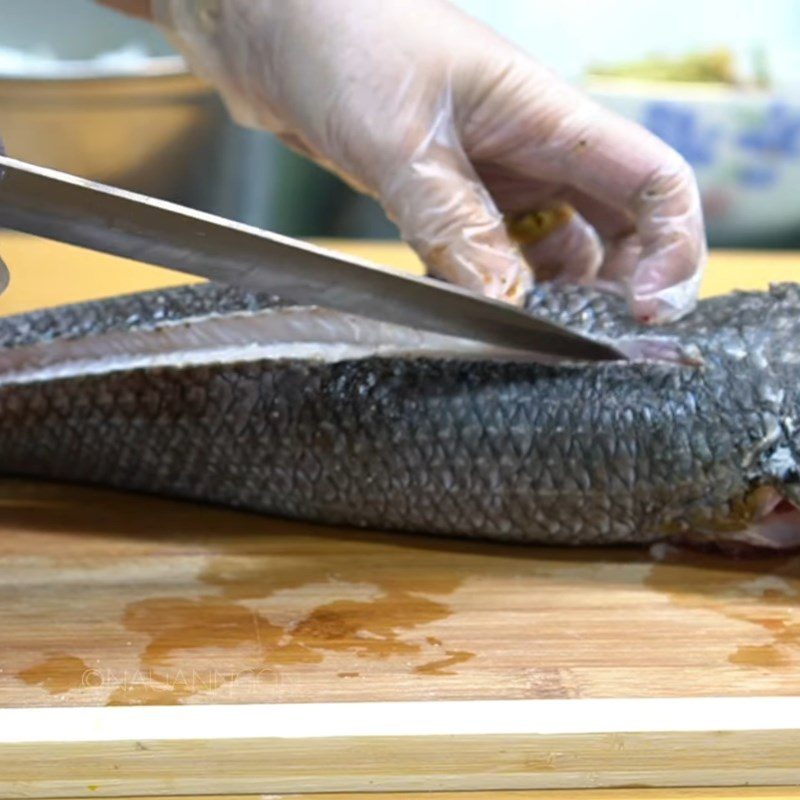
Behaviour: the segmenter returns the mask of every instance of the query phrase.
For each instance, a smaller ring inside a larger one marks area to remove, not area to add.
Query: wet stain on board
[[[233,681],[252,680],[264,683],[276,681],[275,667],[279,665],[320,662],[323,656],[287,637],[284,629],[243,605],[215,597],[204,597],[199,599],[163,598],[143,600],[128,606],[122,621],[128,630],[148,636],[149,640],[140,657],[139,680],[119,687],[109,699],[109,704],[154,704],[177,703],[198,693],[214,691]]]
[[[110,696],[105,705],[112,706],[155,705],[179,705],[183,699],[191,696],[193,692],[190,687],[183,687],[176,683],[166,684],[153,683],[150,678],[146,682],[138,683],[126,683],[119,685]]]
[[[413,594],[393,591],[372,601],[362,602],[346,600],[335,601],[319,606],[291,629],[292,638],[307,647],[316,649],[349,651],[360,657],[385,658],[392,656],[413,654],[421,651],[421,643],[404,640],[402,634],[416,627],[448,617],[451,609],[446,604]]]
[[[415,666],[413,672],[420,674],[444,676],[445,675],[454,675],[458,673],[452,667],[470,660],[475,657],[475,654],[468,651],[463,651],[447,650],[443,658]]]
[[[786,666],[791,663],[791,659],[775,645],[771,644],[764,645],[740,646],[728,659],[730,663],[750,667],[777,667]]]
[[[89,688],[105,691],[108,705],[166,705],[188,702],[195,697],[212,693],[220,700],[226,691],[264,698],[264,684],[280,684],[285,666],[320,664],[328,655],[374,660],[402,659],[395,668],[399,672],[449,676],[457,665],[473,657],[472,653],[446,649],[441,639],[416,632],[448,618],[453,610],[444,598],[460,586],[463,578],[459,571],[379,568],[371,570],[343,563],[337,552],[295,559],[260,553],[226,555],[209,558],[200,575],[198,596],[155,596],[126,603],[121,618],[122,629],[135,636],[139,652],[134,662],[98,671]],[[87,665],[66,654],[27,668],[19,677],[27,683],[54,692],[80,688]],[[340,660],[332,674],[354,679],[362,674]]]
[[[63,694],[76,689],[86,688],[87,684],[87,679],[93,672],[83,660],[73,655],[59,654],[48,658],[17,673],[17,677],[29,685],[38,686],[53,695]]]
[[[436,572],[406,575],[387,569],[365,573],[364,567],[353,567],[322,554],[317,558],[298,562],[256,554],[216,557],[209,562],[199,579],[214,592],[194,599],[153,598],[132,603],[126,608],[122,621],[127,630],[148,637],[140,658],[141,671],[151,680],[135,686],[117,688],[108,701],[113,704],[141,704],[185,701],[197,693],[219,689],[228,681],[255,680],[279,680],[282,666],[320,663],[328,653],[347,653],[362,659],[412,658],[443,646],[439,639],[412,635],[417,628],[446,619],[453,611],[443,600],[426,595],[450,595],[463,581],[459,574]],[[278,623],[272,614],[250,607],[289,591],[295,591],[299,611],[306,589],[311,597],[336,597],[337,587],[364,587],[369,599],[338,599],[321,603]],[[471,653],[452,651],[442,657],[421,663],[419,674],[442,675],[453,674],[453,667],[473,657]],[[357,670],[339,672],[340,677],[359,677]],[[192,668],[191,678],[185,681],[181,671]],[[232,670],[225,671],[226,651]]]
[[[278,663],[298,663],[319,661],[321,657],[293,641],[283,643],[284,630],[243,605],[211,597],[196,600],[169,598],[144,600],[133,604],[126,610],[123,623],[129,630],[148,635],[150,639],[141,656],[142,665],[154,669],[169,666],[177,653],[201,647],[219,649],[234,649],[245,643],[254,643],[262,656]]]
[[[754,631],[752,639],[738,645],[727,655],[727,662],[743,669],[773,670],[791,666],[800,656],[800,560],[794,555],[768,553],[753,551],[737,560],[723,554],[703,553],[684,548],[665,547],[656,552],[657,561],[644,583],[667,596],[671,603],[688,609],[712,611],[727,619],[752,625],[762,632]],[[699,582],[689,573],[703,568],[703,581]],[[765,633],[770,638],[762,642]]]
[[[404,634],[418,626],[446,618],[451,612],[446,604],[410,593],[390,592],[371,601],[339,600],[319,605],[293,625],[280,626],[243,604],[216,597],[187,600],[171,598],[145,600],[128,606],[123,622],[129,630],[149,636],[149,640],[140,657],[142,673],[148,675],[150,683],[117,689],[109,700],[113,704],[138,704],[180,702],[201,691],[216,690],[229,680],[273,678],[283,665],[320,663],[327,651],[348,652],[360,658],[383,659],[420,653],[423,643],[404,639]],[[448,658],[429,664],[421,671],[430,674],[446,674],[437,669],[466,661],[472,654],[449,654]],[[220,660],[224,650],[234,651],[236,668],[226,672]],[[214,655],[203,660],[203,651],[212,651]],[[357,677],[358,672],[339,673],[347,677]],[[191,668],[191,678],[183,675]]]

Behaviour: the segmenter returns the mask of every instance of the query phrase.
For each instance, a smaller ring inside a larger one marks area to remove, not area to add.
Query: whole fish
[[[309,521],[521,542],[569,545],[653,542],[673,538],[786,547],[800,545],[800,286],[782,284],[762,293],[739,293],[703,301],[689,318],[654,331],[630,321],[621,299],[582,288],[537,287],[526,301],[529,310],[645,354],[650,347],[702,353],[702,363],[682,364],[641,359],[627,362],[545,364],[476,344],[317,308],[286,305],[274,298],[212,283],[45,310],[0,320],[0,472],[82,482],[196,500]]]

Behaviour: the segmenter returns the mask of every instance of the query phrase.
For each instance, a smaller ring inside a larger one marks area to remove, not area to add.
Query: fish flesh
[[[0,473],[88,483],[211,503],[313,522],[518,542],[567,545],[650,543],[666,539],[795,547],[800,535],[800,285],[786,284],[704,300],[689,317],[654,330],[630,320],[621,298],[578,287],[537,286],[526,300],[528,310],[643,355],[629,362],[551,363],[467,341],[313,307],[298,307],[269,296],[211,282],[43,310],[0,320]],[[701,355],[687,364],[648,358],[661,347]]]

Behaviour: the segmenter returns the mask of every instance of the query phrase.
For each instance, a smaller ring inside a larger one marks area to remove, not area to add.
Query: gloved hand
[[[603,109],[477,21],[444,0],[153,0],[152,10],[194,71],[216,85],[237,122],[274,132],[286,144],[340,175],[352,186],[376,198],[434,275],[497,298],[518,302],[532,281],[526,259],[538,277],[597,284],[625,292],[634,315],[647,321],[665,321],[681,315],[693,305],[706,253],[702,212],[694,174],[679,155],[646,130]]]

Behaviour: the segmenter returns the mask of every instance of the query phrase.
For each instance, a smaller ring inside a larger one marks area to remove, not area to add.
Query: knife
[[[627,357],[613,347],[512,306],[433,279],[409,275],[258,228],[0,155],[0,227],[6,228],[278,296],[291,302],[328,307],[339,311],[511,349],[576,360],[623,360]]]

